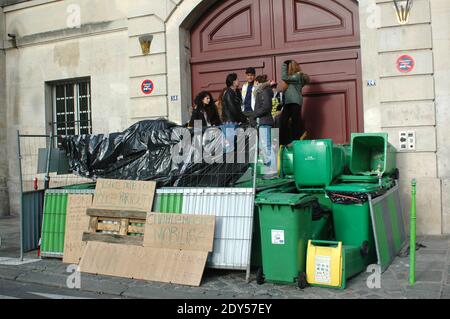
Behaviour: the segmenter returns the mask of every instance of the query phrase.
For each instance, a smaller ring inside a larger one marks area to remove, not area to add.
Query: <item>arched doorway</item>
[[[351,133],[363,131],[362,85],[358,6],[355,0],[227,0],[221,1],[204,14],[191,29],[191,57],[192,89],[193,95],[202,90],[210,90],[216,97],[223,88],[226,75],[235,71],[243,82],[245,77],[244,70],[250,66],[254,66],[259,74],[266,73],[270,78],[281,80],[281,64],[288,59],[295,59],[300,62],[303,70],[311,76],[313,82],[304,89],[305,100],[303,110],[303,116],[310,138],[333,138],[335,143],[349,143]]]

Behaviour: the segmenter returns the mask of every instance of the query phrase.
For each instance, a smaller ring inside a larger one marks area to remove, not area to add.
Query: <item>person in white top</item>
[[[255,88],[254,83],[256,76],[256,72],[255,68],[251,67],[250,67],[245,70],[247,71],[246,72],[247,82],[243,85],[242,90],[242,111],[245,113],[249,113],[254,111],[255,109]]]

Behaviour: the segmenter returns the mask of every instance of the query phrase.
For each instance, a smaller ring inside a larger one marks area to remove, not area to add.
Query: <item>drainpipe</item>
[[[0,217],[8,216],[10,215],[9,208],[9,196],[7,184],[8,173],[7,138],[6,118],[7,114],[6,107],[6,59],[4,47],[5,29],[5,17],[3,12],[3,8],[0,7]]]
[[[415,283],[415,263],[416,241],[416,181],[414,178],[412,181],[412,199],[410,219],[410,271],[409,282],[412,287]]]

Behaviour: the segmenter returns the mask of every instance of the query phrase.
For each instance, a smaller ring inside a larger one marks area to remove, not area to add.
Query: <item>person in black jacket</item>
[[[273,92],[269,81],[268,80],[267,75],[261,75],[256,78],[255,83],[255,108],[254,112],[248,114],[251,121],[252,126],[255,127],[255,120],[259,118],[259,126],[268,126],[273,127],[274,123],[272,115],[272,102]]]
[[[247,118],[242,111],[241,107],[242,101],[241,94],[239,90],[239,81],[236,73],[232,73],[227,76],[226,81],[226,85],[227,87],[223,95],[222,100],[222,119],[223,123],[222,128],[225,138],[224,142],[225,144],[225,153],[233,152],[235,143],[236,132],[236,128],[239,124],[243,124],[248,122]]]
[[[195,103],[192,112],[191,119],[189,123],[189,127],[194,127],[194,121],[201,121],[203,126],[220,126],[222,123],[215,103],[210,92],[206,91],[202,91],[202,92],[198,94],[194,101]]]
[[[260,153],[263,159],[265,166],[263,176],[264,179],[277,178],[277,172],[276,153],[274,144],[276,144],[272,135],[272,129],[274,125],[274,121],[272,115],[272,103],[273,93],[271,85],[268,79],[267,75],[261,75],[255,78],[255,110],[249,117],[251,125],[254,127],[258,126],[259,136],[259,141]],[[259,122],[259,125],[255,124]]]
[[[226,81],[227,90],[225,92],[222,98],[222,118],[224,123],[230,122],[236,124],[242,124],[247,122],[247,118],[243,113],[241,108],[242,100],[241,95],[238,88],[239,86],[239,81],[236,73],[232,73],[227,76]]]

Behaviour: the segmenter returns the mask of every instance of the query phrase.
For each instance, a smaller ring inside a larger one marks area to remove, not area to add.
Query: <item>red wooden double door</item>
[[[272,79],[281,80],[281,64],[288,59],[294,59],[300,62],[303,71],[311,76],[312,83],[304,88],[303,118],[309,139],[332,138],[335,143],[349,143],[351,132],[363,132],[362,95],[359,24],[357,2],[352,0],[228,0],[220,1],[205,14],[191,30],[191,55],[192,87],[194,96],[204,90],[211,91],[216,99],[224,87],[227,74],[234,72],[238,74],[240,80],[245,83],[245,69],[251,66],[256,68],[258,74],[266,74]]]

